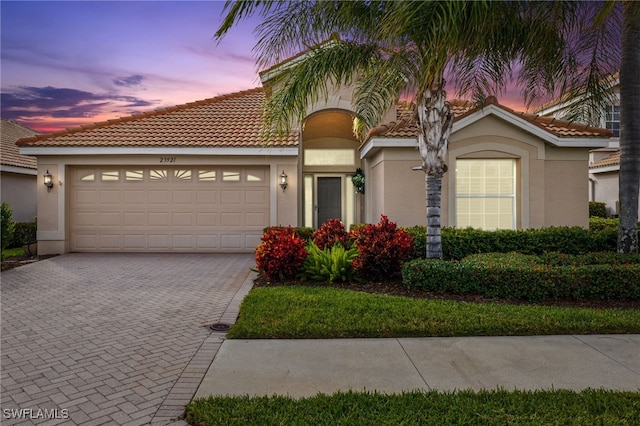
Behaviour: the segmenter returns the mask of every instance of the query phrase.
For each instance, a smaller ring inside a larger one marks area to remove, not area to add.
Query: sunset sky
[[[0,1],[0,3],[1,13],[1,115],[38,131],[48,132],[185,103],[260,86],[253,49],[255,42],[253,30],[258,20],[242,21],[219,43],[212,38],[221,21],[224,1]],[[523,111],[517,98],[502,96],[501,103]]]

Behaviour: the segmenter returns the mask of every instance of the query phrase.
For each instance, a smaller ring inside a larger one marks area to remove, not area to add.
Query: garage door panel
[[[259,243],[263,228],[269,224],[270,202],[269,167],[214,167],[206,166],[154,168],[149,166],[105,167],[71,167],[69,207],[70,234],[69,238],[72,251],[233,251],[253,251]]]
[[[123,249],[127,250],[128,249],[143,249],[147,247],[147,239],[146,235],[142,234],[124,234],[123,239]]]
[[[193,195],[192,190],[176,190],[178,191],[173,191],[172,198],[172,202],[175,204],[191,204]]]
[[[148,235],[148,247],[151,249],[170,249],[169,241],[170,243],[170,236],[167,234],[158,234],[154,235]]]
[[[123,226],[127,227],[138,226],[142,227],[147,226],[147,214],[144,212],[123,212]]]
[[[101,212],[99,215],[99,222],[100,226],[121,226],[121,212]]]
[[[239,227],[242,222],[242,212],[224,212],[220,214],[220,226],[225,227]]]
[[[177,213],[173,213],[172,218],[172,226],[192,226],[193,224],[193,214],[190,212],[181,212]]]
[[[79,205],[87,204],[91,205],[95,205],[98,199],[98,195],[97,190],[93,189],[88,189],[86,190],[77,190],[75,196],[76,194],[76,203]]]
[[[75,212],[72,216],[72,220],[75,224],[75,225],[79,227],[83,227],[94,226],[97,221],[97,216],[98,216],[96,212]]]
[[[196,226],[201,227],[214,227],[218,226],[218,213],[214,212],[200,212],[196,214]]]
[[[102,204],[121,204],[121,190],[100,190],[99,195],[99,202]]]
[[[198,205],[207,204],[218,204],[219,194],[218,190],[207,190],[203,191],[199,189],[196,193],[196,201]]]
[[[106,250],[119,250],[121,247],[122,234],[100,234],[98,238],[98,243],[100,248]]]
[[[196,240],[196,248],[201,249],[215,249],[219,248],[219,241],[218,243],[219,238],[217,234],[215,235],[197,235]]]
[[[160,212],[162,213],[149,213],[148,216],[148,225],[151,226],[164,226],[166,227],[170,225],[169,220],[169,213],[165,212]]]
[[[170,195],[168,190],[149,190],[147,194],[148,198],[148,204],[169,204],[170,199]]]
[[[234,249],[239,249],[243,247],[241,243],[243,239],[243,235],[238,233],[236,234],[225,234],[221,235],[220,239],[221,243],[221,249],[231,250]]]
[[[147,204],[147,192],[143,190],[123,190],[123,199],[125,203],[130,204]]]
[[[268,194],[267,190],[246,190],[245,193],[245,204],[254,204],[263,205],[267,202],[268,198]]]
[[[245,218],[245,226],[250,227],[255,227],[264,228],[267,224],[266,213],[262,212],[248,212],[244,214]]]

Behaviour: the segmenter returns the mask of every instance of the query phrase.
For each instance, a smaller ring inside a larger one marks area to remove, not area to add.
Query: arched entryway
[[[303,185],[301,196],[301,209],[302,225],[316,228],[331,218],[341,219],[347,227],[361,221],[361,210],[363,194],[358,194],[350,179],[361,165],[359,153],[359,142],[353,134],[353,114],[343,110],[323,110],[310,115],[303,124],[302,133],[302,149],[300,153],[301,174]]]

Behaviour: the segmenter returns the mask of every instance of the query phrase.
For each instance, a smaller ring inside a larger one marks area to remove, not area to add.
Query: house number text
[[[160,157],[160,163],[172,163],[176,162],[176,157]]]

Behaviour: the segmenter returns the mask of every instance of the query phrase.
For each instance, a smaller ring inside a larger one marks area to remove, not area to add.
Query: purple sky
[[[185,103],[260,86],[252,49],[255,43],[253,32],[257,20],[240,22],[219,44],[212,37],[221,22],[224,1],[9,1],[2,0],[1,5],[1,118],[12,119],[35,130],[48,132]],[[501,103],[522,111],[519,100],[503,96]]]

